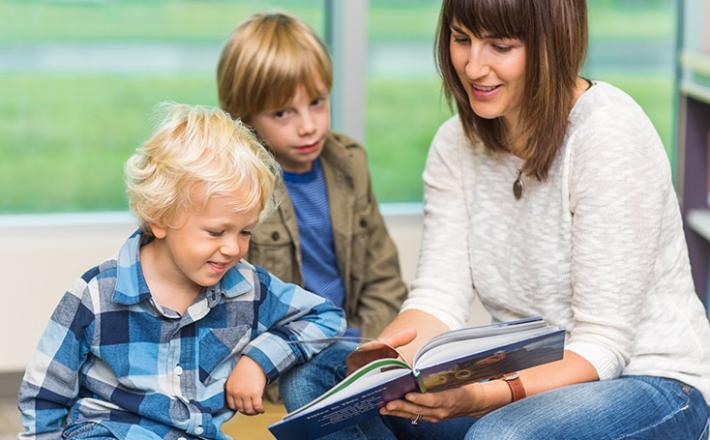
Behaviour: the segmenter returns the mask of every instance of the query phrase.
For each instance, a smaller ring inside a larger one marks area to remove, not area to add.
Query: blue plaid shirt
[[[92,421],[106,427],[118,438],[145,439],[192,438],[229,439],[220,430],[221,425],[235,414],[225,406],[224,388],[226,380],[241,355],[247,355],[258,363],[270,381],[297,363],[305,361],[325,347],[311,344],[288,344],[293,340],[329,337],[342,333],[345,326],[342,311],[327,301],[292,284],[284,283],[263,269],[241,262],[226,273],[219,283],[206,289],[198,301],[191,305],[182,316],[153,302],[138,259],[142,235],[137,231],[124,244],[117,256],[88,271],[66,292],[53,313],[33,359],[27,368],[19,393],[19,406],[25,427],[21,438],[59,439],[65,426]]]

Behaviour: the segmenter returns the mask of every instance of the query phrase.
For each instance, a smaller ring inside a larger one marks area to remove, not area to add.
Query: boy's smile
[[[189,212],[182,215],[175,226],[150,225],[156,239],[141,249],[141,263],[152,294],[159,304],[168,306],[179,312],[192,302],[176,301],[180,297],[193,300],[204,288],[218,283],[229,269],[235,266],[247,252],[252,229],[257,223],[260,210],[258,206],[246,212],[235,212],[235,206],[244,206],[247,192],[227,196],[217,195],[210,197],[201,210],[201,196],[195,196],[199,203]]]
[[[321,92],[318,96],[312,97],[307,95],[304,87],[299,87],[291,100],[284,108],[262,112],[249,118],[248,122],[265,142],[275,155],[276,159],[285,171],[299,173],[310,171],[313,162],[321,153],[326,135],[330,129],[330,119],[328,95],[327,89],[321,83],[318,88]]]

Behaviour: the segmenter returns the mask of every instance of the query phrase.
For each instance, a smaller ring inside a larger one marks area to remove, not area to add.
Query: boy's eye
[[[250,230],[242,230],[241,233],[244,236],[250,237],[252,235],[252,231]]]
[[[275,112],[274,111],[273,116],[276,118],[283,118],[286,114],[286,110],[279,110]]]
[[[310,104],[312,106],[316,106],[320,105],[325,102],[325,98],[323,97],[318,97],[314,99],[313,99]]]
[[[206,231],[210,236],[215,237],[221,237],[224,233],[224,231],[222,230],[206,230]]]

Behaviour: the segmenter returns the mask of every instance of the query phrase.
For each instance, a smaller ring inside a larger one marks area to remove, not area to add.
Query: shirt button
[[[200,435],[204,432],[204,430],[202,426],[199,426],[195,428],[195,434]]]
[[[183,372],[183,368],[179,365],[175,367],[174,372],[177,376],[181,376]]]
[[[367,227],[367,220],[365,219],[360,219],[359,223],[360,227],[365,228]]]
[[[272,240],[274,241],[278,241],[280,237],[280,234],[276,231],[274,231],[271,236]]]

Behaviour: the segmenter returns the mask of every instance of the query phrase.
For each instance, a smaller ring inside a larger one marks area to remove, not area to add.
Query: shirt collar
[[[112,301],[117,304],[132,305],[151,299],[151,295],[143,274],[140,258],[140,247],[147,242],[146,238],[141,234],[140,230],[136,230],[128,239],[121,248],[118,253],[116,269],[116,281]],[[211,304],[217,301],[220,296],[232,298],[250,291],[253,287],[242,272],[249,270],[249,265],[241,262],[225,273],[222,279],[216,284],[207,288],[206,292]]]

